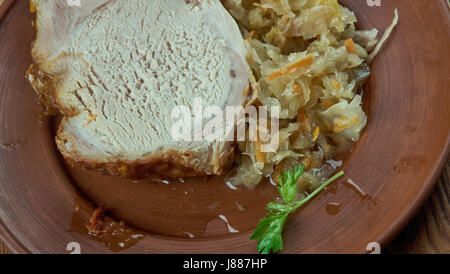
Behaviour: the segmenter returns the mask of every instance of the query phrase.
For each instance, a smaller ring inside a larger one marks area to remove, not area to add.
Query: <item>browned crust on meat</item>
[[[164,152],[152,154],[151,158],[133,161],[119,160],[112,162],[98,162],[81,159],[79,156],[70,154],[69,156],[59,145],[59,148],[67,163],[73,167],[77,167],[100,172],[103,174],[129,179],[142,179],[156,173],[165,176],[177,178],[180,177],[191,177],[209,175],[220,175],[230,167],[234,159],[234,149],[230,149],[230,151],[226,157],[226,160],[221,169],[217,169],[211,172],[206,171],[186,166],[191,166],[190,162],[194,157],[186,153],[184,154],[174,150],[164,151]]]
[[[61,113],[67,117],[76,116],[80,113],[75,109],[69,109],[59,102],[58,97],[58,91],[55,87],[55,82],[57,81],[54,77],[43,72],[39,68],[39,66],[34,63],[32,63],[26,73],[26,78],[35,91],[41,103],[46,107],[47,111],[45,114],[52,116]]]

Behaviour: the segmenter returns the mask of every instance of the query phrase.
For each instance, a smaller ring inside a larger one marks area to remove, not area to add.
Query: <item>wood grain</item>
[[[6,246],[1,242],[0,243],[0,254],[9,254],[9,252]]]
[[[5,5],[6,1],[6,0],[0,0],[0,21],[6,13],[9,8],[9,4],[8,7]],[[9,252],[6,246],[1,242],[0,243],[0,254],[8,254]],[[11,1],[10,1],[11,3],[13,2]]]
[[[15,1],[16,0],[0,0],[0,22],[6,14],[9,9]]]
[[[426,203],[410,223],[386,249],[386,253],[402,253],[425,254],[450,254],[450,224],[449,220],[450,212],[449,196],[450,190],[450,160],[446,165],[437,185]]]

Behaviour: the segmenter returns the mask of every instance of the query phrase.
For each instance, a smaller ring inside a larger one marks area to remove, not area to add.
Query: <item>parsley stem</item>
[[[291,202],[294,196],[297,192],[297,180],[303,171],[303,167],[298,167],[290,171],[285,171],[284,177],[279,175],[279,186],[277,188],[285,203],[276,203],[272,202],[267,206],[268,214],[259,222],[257,227],[249,239],[258,241],[258,252],[264,254],[275,253],[283,249],[282,231],[287,217],[297,209],[309,201],[330,184],[345,174],[343,171],[339,172],[302,200],[292,204]]]
[[[302,200],[296,203],[297,204],[293,207],[293,211],[294,210],[298,208],[309,201],[310,200],[325,188],[330,184],[336,180],[344,175],[344,171],[340,171],[340,172],[336,174],[332,177],[329,179],[318,188],[305,198]]]

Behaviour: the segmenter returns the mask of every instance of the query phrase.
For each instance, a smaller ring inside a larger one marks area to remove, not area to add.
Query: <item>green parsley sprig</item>
[[[298,179],[303,172],[304,168],[303,166],[298,166],[284,173],[283,177],[278,173],[278,179],[279,185],[277,189],[285,203],[278,203],[272,202],[267,205],[268,214],[259,222],[257,227],[249,240],[258,240],[258,253],[265,254],[275,253],[283,249],[283,244],[282,233],[285,221],[290,214],[309,201],[330,184],[345,174],[343,171],[338,173],[329,179],[313,192],[303,199],[299,201],[293,202],[296,192],[297,194]]]

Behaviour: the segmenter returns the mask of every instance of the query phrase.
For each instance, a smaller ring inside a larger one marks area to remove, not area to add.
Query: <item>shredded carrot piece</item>
[[[273,80],[282,76],[286,74],[287,74],[287,72],[283,70],[278,70],[280,71],[276,71],[270,74],[268,77],[269,80]]]
[[[274,72],[270,74],[269,74],[268,78],[269,80],[273,80],[278,78],[295,72],[300,69],[308,66],[312,64],[313,62],[313,58],[312,56],[308,56],[308,57],[286,67]]]
[[[311,56],[306,57],[306,58],[299,61],[287,67],[288,71],[296,70],[310,65],[313,63],[313,57]]]
[[[321,127],[317,126],[314,131],[313,136],[313,141],[314,143],[317,139],[319,135],[320,129],[320,128]]]
[[[352,53],[352,54],[356,53],[356,50],[355,45],[352,38],[347,39],[344,43],[344,44],[346,48],[348,53]]]
[[[348,128],[349,128],[358,123],[359,119],[357,116],[356,119],[350,122],[351,123],[343,124],[339,125],[339,122],[345,119],[341,118],[336,118],[334,121],[334,125],[333,130],[335,133],[339,133]]]

